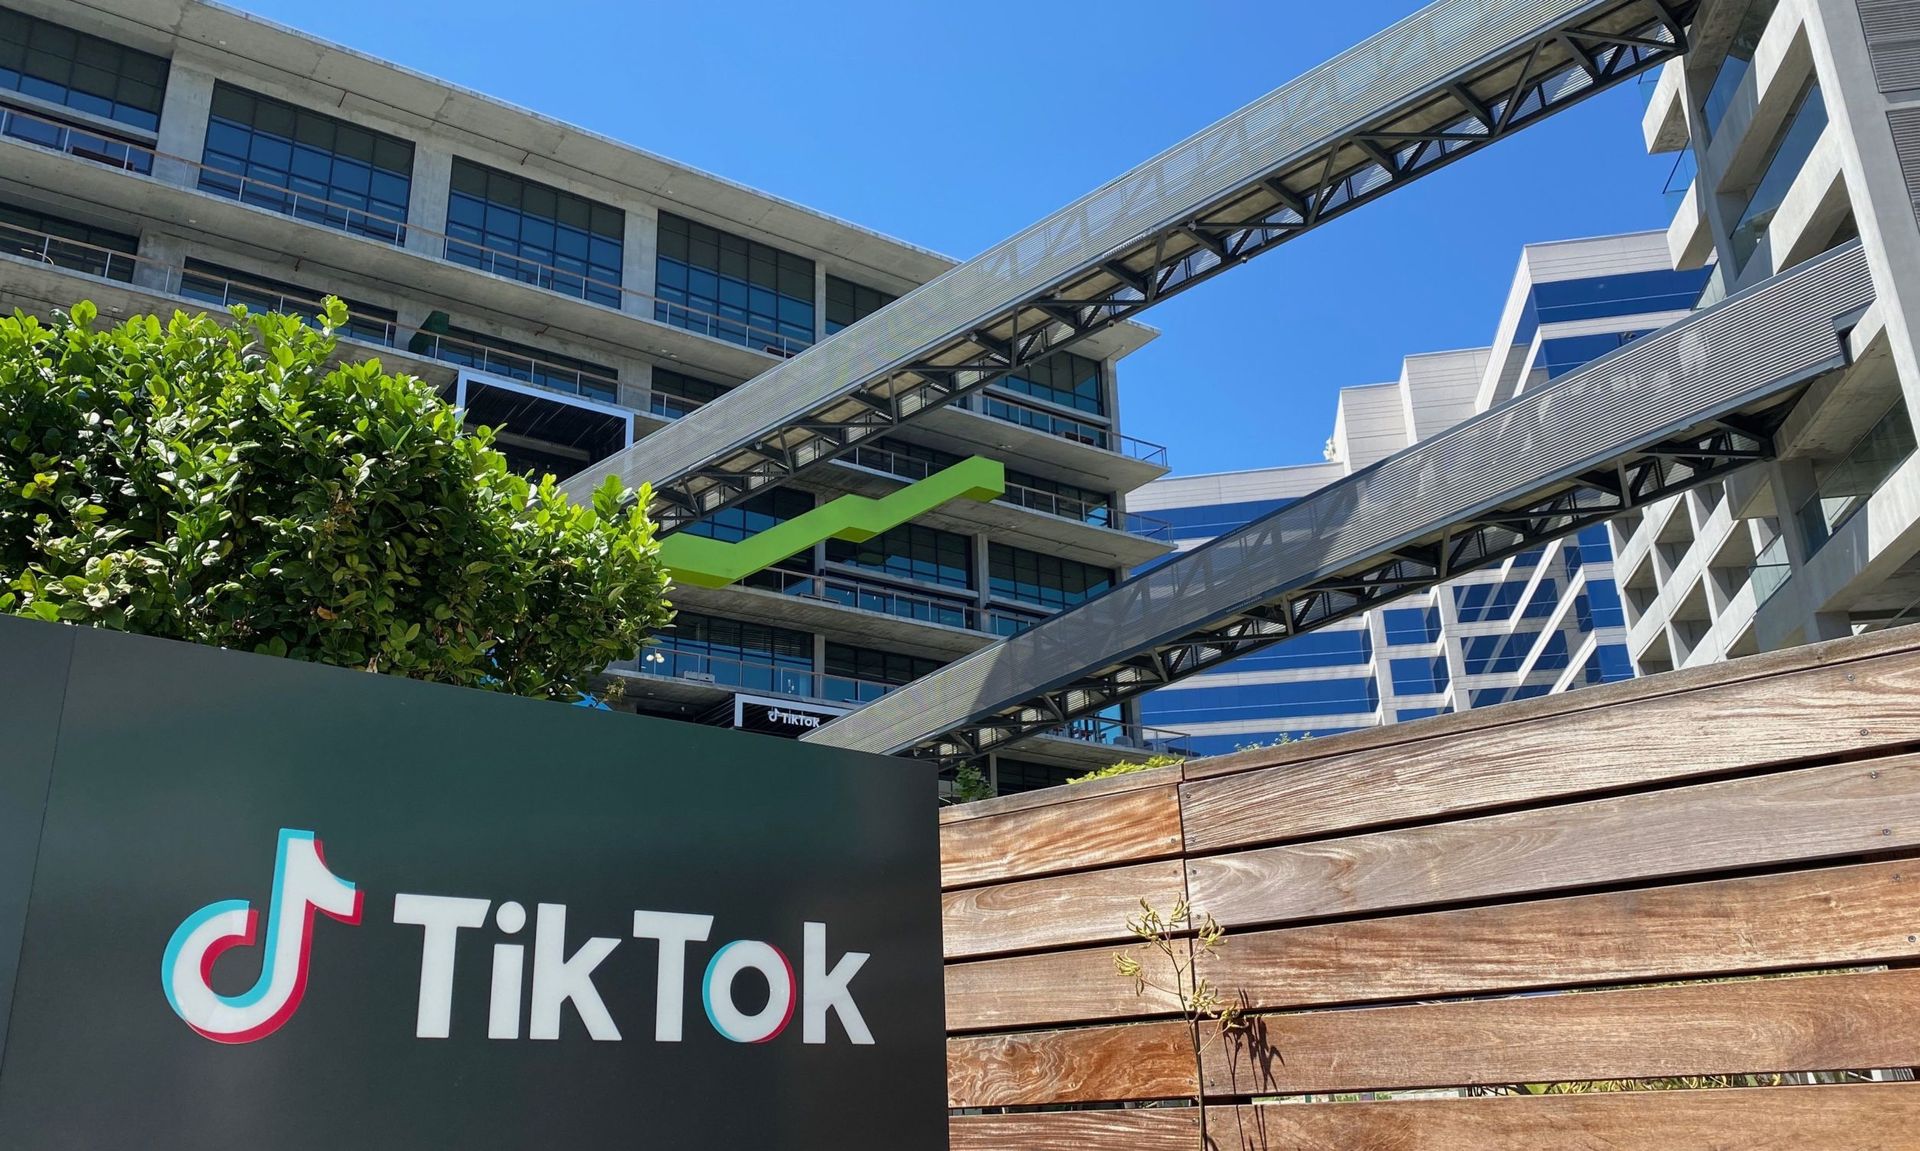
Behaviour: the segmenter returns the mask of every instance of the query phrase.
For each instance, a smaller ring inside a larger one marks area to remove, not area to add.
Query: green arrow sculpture
[[[682,531],[662,540],[660,556],[676,581],[711,589],[726,586],[830,537],[858,543],[914,519],[958,497],[987,502],[1005,493],[1004,466],[998,461],[975,455],[879,499],[847,494],[740,542],[728,543]]]

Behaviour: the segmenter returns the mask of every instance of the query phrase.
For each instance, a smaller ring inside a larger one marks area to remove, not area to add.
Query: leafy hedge
[[[573,699],[608,662],[630,658],[670,614],[645,493],[626,511],[615,480],[596,491],[591,509],[571,505],[548,477],[536,485],[509,471],[487,431],[464,431],[457,413],[421,380],[383,373],[377,361],[335,365],[333,333],[347,323],[345,306],[331,298],[315,329],[294,316],[236,314],[233,326],[208,316],[140,317],[98,331],[94,306],[83,302],[48,325],[22,314],[0,319],[0,612],[131,631],[533,696]]]

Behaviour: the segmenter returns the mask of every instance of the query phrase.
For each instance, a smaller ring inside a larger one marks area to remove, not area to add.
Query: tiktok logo
[[[260,944],[259,914],[246,900],[224,900],[207,905],[190,915],[174,932],[165,949],[160,976],[170,1006],[195,1032],[218,1043],[241,1044],[264,1038],[285,1024],[299,1005],[306,987],[315,910],[351,926],[361,921],[363,894],[352,884],[333,875],[324,861],[321,843],[312,831],[280,830],[260,976],[251,990],[232,996],[217,994],[211,984],[214,963],[230,948]]]

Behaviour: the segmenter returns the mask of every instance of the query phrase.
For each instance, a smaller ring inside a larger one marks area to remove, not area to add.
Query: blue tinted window
[[[617,369],[528,346],[477,330],[449,327],[447,340],[431,340],[428,333],[419,333],[410,343],[425,349],[430,345],[434,358],[494,374],[593,399],[611,402],[617,398]]]
[[[1059,352],[1021,368],[1018,372],[995,382],[993,386],[1041,399],[1062,406],[1104,415],[1106,410],[1099,362],[1067,352]]]
[[[618,309],[622,302],[624,213],[616,208],[456,157],[453,162],[449,197],[446,256],[454,262]]]
[[[1583,676],[1587,684],[1608,683],[1633,678],[1634,672],[1627,648],[1621,644],[1603,644],[1596,647],[1583,669]]]
[[[1587,319],[1633,315],[1661,311],[1682,311],[1690,309],[1712,272],[1711,267],[1681,271],[1661,270],[1535,284],[1530,294],[1515,335],[1515,344],[1525,345],[1531,343],[1540,325]]]
[[[1539,362],[1550,379],[1584,367],[1591,362],[1615,351],[1650,331],[1645,330],[1557,338],[1542,341]]]
[[[1193,736],[1182,742],[1182,746],[1194,757],[1222,755],[1252,747],[1267,746],[1282,738],[1293,740],[1327,737],[1358,729],[1354,727],[1325,727]]]
[[[1234,660],[1225,666],[1226,670],[1241,671],[1353,665],[1366,663],[1371,658],[1371,639],[1365,630],[1329,629],[1306,633]]]
[[[813,509],[815,501],[810,493],[789,488],[779,488],[756,495],[731,508],[710,514],[683,526],[687,533],[728,542],[739,542]],[[798,556],[811,567],[811,549]],[[783,566],[794,566],[790,561]]]
[[[655,319],[748,347],[785,355],[808,347],[815,338],[815,266],[811,260],[665,212],[659,221]]]
[[[1142,717],[1149,725],[1179,728],[1182,724],[1270,718],[1280,719],[1368,713],[1378,708],[1377,686],[1371,677],[1268,684],[1180,688],[1157,691],[1142,697]]]
[[[1390,670],[1394,690],[1397,695],[1430,694],[1446,690],[1450,681],[1445,657],[1430,658],[1407,658],[1390,660]]]
[[[168,73],[167,60],[47,21],[0,8],[0,89],[12,90],[150,132],[157,129]]]
[[[1292,497],[1275,499],[1158,509],[1145,513],[1172,525],[1175,539],[1203,539],[1215,537],[1296,502]]]
[[[1557,631],[1549,636],[1535,660],[1533,672],[1556,672],[1566,668],[1570,659],[1566,633]]]
[[[1512,617],[1525,590],[1527,581],[1523,579],[1514,579],[1496,584],[1481,583],[1453,588],[1458,618],[1463,623],[1504,620]]]
[[[826,335],[832,335],[892,302],[897,297],[829,274],[826,278],[824,328]]]
[[[795,695],[813,695],[812,635],[787,629],[681,611],[677,613],[672,627],[657,634],[658,644],[641,651],[640,668],[654,674]]]
[[[1112,584],[1112,573],[1108,569],[993,542],[989,546],[990,594],[996,598],[1028,603],[1057,610],[1077,605],[1106,591]]]
[[[1582,529],[1576,537],[1579,543],[1583,548],[1594,549],[1609,549],[1611,545],[1609,532],[1605,524],[1597,524]]]
[[[399,245],[404,240],[413,158],[412,143],[219,82],[215,87],[199,179],[200,189],[315,223]]]
[[[1543,618],[1551,614],[1558,605],[1558,594],[1556,581],[1549,579],[1542,579],[1537,586],[1534,594],[1522,614],[1522,618],[1532,619]]]
[[[1440,618],[1438,607],[1387,609],[1384,613],[1384,629],[1386,642],[1390,645],[1415,645],[1429,643],[1437,639],[1440,632]]]
[[[1614,627],[1625,626],[1624,614],[1617,586],[1613,580],[1593,580],[1588,585],[1586,593],[1594,627]]]
[[[971,588],[973,584],[971,561],[972,541],[970,537],[917,524],[906,524],[859,543],[837,539],[826,542],[826,557],[829,561],[867,568],[897,577],[960,588]]]

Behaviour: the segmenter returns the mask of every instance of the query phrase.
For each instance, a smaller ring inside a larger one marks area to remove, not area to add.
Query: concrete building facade
[[[1277,739],[1316,736],[1489,705],[1632,676],[1608,528],[1596,526],[1381,608],[1252,654],[1147,695],[1141,711],[1147,723],[1179,727],[1195,754],[1215,754]],[[1129,495],[1129,506],[1168,521],[1181,548],[1190,548],[1372,464],[1552,378],[1573,370],[1686,315],[1706,284],[1706,271],[1673,271],[1662,232],[1527,246],[1489,348],[1409,356],[1397,381],[1341,389],[1334,427],[1321,463],[1158,480]]]
[[[948,258],[574,127],[218,5],[186,0],[110,0],[96,5],[10,0],[0,11],[0,308],[43,314],[91,298],[106,318],[240,305],[312,314],[327,293],[345,298],[355,316],[339,354],[421,376],[501,434],[500,445],[519,466],[570,476],[952,267]],[[1008,492],[991,504],[960,500],[864,544],[826,542],[728,589],[676,588],[677,626],[633,661],[610,670],[618,708],[774,731],[837,713],[1093,595],[1171,548],[1167,527],[1123,511],[1124,493],[1166,472],[1165,450],[1119,429],[1118,363],[1154,333],[1123,324],[802,479],[688,529],[734,540],[848,491],[881,496],[965,456],[987,455],[1006,464]],[[1002,791],[1056,782],[1065,774],[1165,749],[1167,738],[1117,716],[1079,723],[987,765]]]
[[[1710,269],[1709,301],[1749,286],[1846,241],[1859,240],[1872,270],[1877,299],[1846,336],[1852,365],[1802,399],[1777,435],[1778,461],[1657,505],[1614,525],[1632,655],[1642,672],[1655,672],[1913,621],[1920,610],[1920,474],[1911,415],[1920,382],[1920,4],[1910,0],[1713,0],[1695,20],[1690,54],[1662,70],[1643,121],[1648,148],[1678,155],[1675,184],[1686,186],[1667,237],[1675,267]]]

